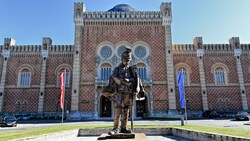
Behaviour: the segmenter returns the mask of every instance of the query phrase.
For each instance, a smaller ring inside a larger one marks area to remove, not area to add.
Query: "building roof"
[[[137,11],[139,11],[126,4],[119,4],[113,7],[114,8],[107,10],[110,12],[126,12]]]

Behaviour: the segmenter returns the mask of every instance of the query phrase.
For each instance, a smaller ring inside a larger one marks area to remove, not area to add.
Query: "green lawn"
[[[234,136],[238,136],[243,137],[250,138],[250,130],[239,129],[233,128],[225,128],[219,127],[205,126],[191,125],[188,125],[184,126],[176,126],[173,128],[179,128],[183,129],[199,131],[206,132],[221,134],[229,135]]]
[[[33,136],[40,136],[38,135],[53,133],[61,131],[77,129],[81,128],[85,128],[85,129],[89,128],[93,129],[93,128],[97,129],[102,128],[112,129],[112,125],[108,125],[88,126],[69,126],[65,125],[61,126],[57,126],[28,130],[12,132],[4,133],[5,134],[0,134],[0,141],[5,141],[7,140],[21,138]],[[234,136],[238,136],[250,138],[250,130],[238,129],[230,128],[226,128],[212,127],[206,126],[188,125],[184,126],[176,125],[135,125],[134,128],[179,128],[190,130],[200,131],[207,132],[222,134],[230,135]]]

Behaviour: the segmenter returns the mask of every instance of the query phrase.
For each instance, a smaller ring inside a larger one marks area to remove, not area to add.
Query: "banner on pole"
[[[62,110],[64,107],[64,92],[65,94],[64,90],[65,92],[64,86],[65,88],[65,78],[66,72],[65,71],[61,73],[60,78],[60,90],[61,94],[60,99],[60,106]]]
[[[181,108],[185,108],[185,101],[184,90],[183,75],[182,71],[179,71],[178,74],[178,83],[180,98],[180,104]]]

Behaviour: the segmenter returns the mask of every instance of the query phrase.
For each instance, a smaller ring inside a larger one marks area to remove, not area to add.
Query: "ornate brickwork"
[[[71,77],[69,78],[72,78],[72,70],[70,70],[73,66],[72,63],[73,65],[73,57],[67,57],[56,55],[54,56],[49,57],[47,61],[46,78],[46,84],[47,86],[51,85],[55,87],[59,87],[57,85],[58,80],[57,82],[58,77],[57,70],[58,69],[59,69],[58,67],[64,68],[65,67],[69,69],[71,72]],[[68,65],[71,67],[71,68],[68,68]]]
[[[190,83],[191,87],[193,84],[199,84],[200,82],[199,71],[200,70],[196,68],[200,67],[198,65],[198,60],[196,56],[185,56],[187,55],[180,56],[176,56],[178,55],[174,56],[174,65],[176,65],[182,63],[186,64],[190,69],[191,72],[189,72]],[[177,79],[177,75],[176,77],[175,75],[175,79]],[[184,67],[185,67],[185,65],[181,66]],[[176,69],[175,72],[177,71]],[[176,73],[174,74],[176,75]]]
[[[46,88],[45,93],[44,108],[44,112],[60,112],[59,108],[59,104],[58,106],[60,99],[60,89],[58,88]],[[65,91],[66,96],[65,97],[65,101],[67,101],[67,106],[65,108],[66,110],[70,110],[71,100],[71,88],[66,88]]]
[[[202,97],[200,93],[201,91],[200,87],[185,87],[185,94],[187,109],[190,110],[194,110],[198,111],[202,109]],[[179,110],[180,110],[179,91],[176,92],[176,97],[177,101],[176,103],[178,111]],[[178,90],[178,87],[175,88]]]
[[[242,108],[240,93],[240,88],[238,87],[207,87],[208,97],[208,99],[209,109],[213,110],[241,110]],[[224,101],[227,97],[230,101],[229,105],[225,107],[225,103]],[[221,104],[219,101],[219,99],[221,99],[223,100]],[[220,108],[221,106],[221,109]]]
[[[34,70],[34,72],[31,77],[31,88],[33,84],[34,85],[38,86],[40,84],[41,70],[42,59],[43,58],[39,57],[32,56],[18,57],[13,56],[9,58],[8,61],[6,80],[6,85],[9,85],[17,87],[18,77],[18,73],[20,70],[18,69],[23,69],[19,67],[23,65],[25,66],[23,67],[27,66],[32,67],[29,69]]]
[[[27,106],[26,111],[22,111],[25,112],[32,112],[36,113],[37,112],[38,102],[39,88],[33,88],[25,89],[27,88],[21,89],[14,88],[12,89],[7,89],[5,90],[4,101],[3,111],[8,112],[16,112],[16,101],[20,100],[21,101],[27,100]]]
[[[84,112],[90,112],[94,111],[94,91],[95,91],[93,86],[89,85],[87,86],[82,86],[80,90],[80,96],[79,100],[80,98],[79,105],[79,111]]]
[[[215,81],[214,73],[211,72],[212,66],[216,63],[220,63],[225,64],[228,68],[229,71],[227,75],[229,84],[230,86],[230,83],[239,83],[238,81],[237,70],[235,66],[236,66],[236,61],[234,57],[234,56],[227,55],[225,56],[219,56],[215,55],[217,56],[205,56],[204,59],[204,67],[206,79],[206,82],[209,86],[209,84],[214,85]]]
[[[155,86],[154,84],[153,88],[154,98],[154,111],[168,112],[165,110],[168,109],[169,102],[168,99],[167,90],[165,85],[157,85]]]

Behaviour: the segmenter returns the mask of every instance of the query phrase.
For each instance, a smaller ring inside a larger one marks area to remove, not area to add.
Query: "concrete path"
[[[40,136],[36,137],[32,137],[21,139],[17,139],[11,141],[95,141],[99,138],[97,137],[77,137],[78,130],[70,130],[72,131],[67,131],[54,133]],[[191,141],[186,139],[173,136],[147,136],[149,140],[150,141]],[[130,140],[125,140],[128,141]]]

